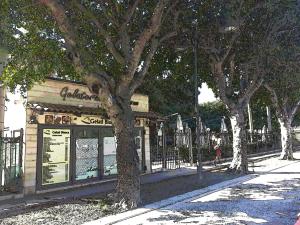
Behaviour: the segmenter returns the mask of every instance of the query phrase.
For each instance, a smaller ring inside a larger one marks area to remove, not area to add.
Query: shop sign
[[[83,91],[78,90],[80,89],[75,89],[74,91],[70,91],[68,86],[61,89],[60,95],[63,99],[65,102],[68,99],[88,100],[89,101],[100,101],[100,100],[99,96],[95,95],[90,95]]]
[[[81,121],[82,123],[90,125],[100,125],[104,124],[104,120],[100,118],[95,117],[91,117],[88,116],[84,117]]]

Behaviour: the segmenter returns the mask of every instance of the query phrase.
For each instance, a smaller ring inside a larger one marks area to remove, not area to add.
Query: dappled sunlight
[[[276,200],[284,199],[288,195],[289,191],[295,190],[300,188],[300,178],[296,179],[286,180],[277,181],[276,180],[269,181],[260,177],[236,186],[229,188],[207,195],[203,197],[200,197],[191,201],[193,203],[201,202],[224,201],[231,201],[244,199],[257,200],[259,201]]]

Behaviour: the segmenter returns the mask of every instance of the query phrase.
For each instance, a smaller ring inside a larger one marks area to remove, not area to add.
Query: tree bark
[[[244,112],[237,112],[232,115],[230,119],[231,121],[232,130],[233,134],[233,158],[229,168],[230,170],[242,173],[247,173],[248,171],[247,151],[245,141],[245,119],[243,113]]]
[[[292,141],[291,124],[291,120],[288,118],[278,117],[279,125],[280,123],[281,135],[281,140],[282,150],[281,152],[280,159],[285,160],[293,160],[293,146]]]
[[[110,116],[115,132],[117,139],[117,166],[118,172],[117,195],[117,200],[120,202],[125,202],[127,208],[136,208],[140,203],[140,188],[139,165],[139,159],[135,145],[134,136],[134,122],[133,113],[130,104],[130,98],[126,98],[126,99],[118,97],[116,101],[117,101],[119,106],[119,110],[112,113],[108,112]]]

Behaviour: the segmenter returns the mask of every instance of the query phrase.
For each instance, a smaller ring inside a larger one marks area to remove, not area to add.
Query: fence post
[[[19,144],[20,142],[19,151],[19,160],[20,172],[21,174],[20,173],[21,177],[23,173],[23,149],[24,145],[23,147],[24,139],[24,130],[22,127],[20,130],[20,137]]]
[[[193,152],[192,139],[192,135],[190,127],[188,130],[188,136],[189,150],[190,165],[191,166],[193,166]]]
[[[162,146],[163,150],[162,159],[162,165],[163,169],[166,169],[167,168],[166,161],[166,137],[165,128],[166,127],[162,126]]]

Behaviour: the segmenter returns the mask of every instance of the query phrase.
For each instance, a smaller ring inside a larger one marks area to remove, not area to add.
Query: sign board
[[[69,171],[70,141],[70,137],[71,131],[68,129],[43,129],[43,135],[42,168],[42,185],[55,184],[69,181]]]
[[[27,98],[29,103],[46,103],[62,105],[82,106],[92,108],[97,108],[101,107],[100,97],[91,93],[86,85],[62,80],[47,79],[44,83],[37,83],[29,90],[27,94]],[[133,111],[140,112],[149,112],[148,100],[148,96],[140,94],[134,94],[131,99],[131,106]]]

